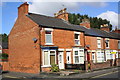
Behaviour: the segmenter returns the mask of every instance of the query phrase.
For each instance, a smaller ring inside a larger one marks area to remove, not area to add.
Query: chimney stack
[[[120,33],[120,28],[119,30],[116,26],[115,30],[111,31],[115,33]]]
[[[61,10],[54,14],[55,17],[58,18],[63,19],[67,21],[68,21],[68,14],[66,10],[68,9],[65,8]]]
[[[108,24],[103,24],[102,26],[101,24],[100,30],[104,30],[105,31],[110,32],[110,28]]]
[[[26,2],[22,4],[18,7],[18,17],[21,16],[28,14],[28,7],[30,5]]]
[[[80,23],[80,26],[83,26],[87,28],[90,28],[90,23],[89,19],[85,19],[87,18],[81,20],[83,21]]]

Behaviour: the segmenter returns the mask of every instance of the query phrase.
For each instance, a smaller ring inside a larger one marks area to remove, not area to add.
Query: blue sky
[[[98,3],[97,4],[95,3],[85,3],[85,6],[84,3],[78,2],[75,4],[70,4],[73,6],[69,7],[68,5],[65,5],[65,7],[68,7],[68,11],[72,13],[88,14],[89,16],[94,17],[95,17],[103,13],[107,13],[105,12],[110,11],[117,13],[118,13],[118,2],[105,2],[104,5],[102,5]],[[17,13],[18,15],[17,8],[21,3],[22,5],[22,2],[4,2],[2,5],[2,33],[6,33],[9,34],[9,33],[12,28],[14,24],[16,19],[17,19]],[[38,4],[39,3],[35,4],[37,3],[31,3],[30,7],[31,12],[35,12],[41,14],[49,15],[50,16],[56,12],[53,11],[57,11],[57,10],[62,8],[60,7],[59,9],[59,7],[52,11],[52,6],[51,9],[49,12],[52,12],[50,13],[47,12],[48,10],[45,11],[46,10],[40,10],[41,9]],[[48,7],[44,7],[44,8],[48,8],[50,6],[48,3]],[[40,11],[37,10],[34,8],[39,8],[39,9]],[[43,12],[44,13],[40,12],[41,11],[43,11]]]

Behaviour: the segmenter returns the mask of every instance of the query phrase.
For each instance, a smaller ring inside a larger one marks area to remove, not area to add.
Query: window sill
[[[77,44],[74,45],[77,46],[81,46],[83,45]]]
[[[42,65],[44,66],[40,66],[43,67],[51,67],[51,65]]]
[[[55,45],[52,43],[47,43],[44,45]]]

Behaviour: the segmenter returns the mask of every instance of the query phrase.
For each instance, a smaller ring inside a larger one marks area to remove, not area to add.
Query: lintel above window
[[[45,31],[53,31],[53,29],[51,28],[45,28]]]

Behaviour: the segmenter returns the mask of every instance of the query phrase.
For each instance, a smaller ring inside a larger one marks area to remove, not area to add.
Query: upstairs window
[[[49,45],[49,44],[53,44],[52,35],[52,30],[46,30],[45,33],[45,43]]]
[[[98,48],[101,48],[101,39],[97,39],[97,44]]]
[[[74,36],[75,41],[75,45],[80,45],[80,33],[78,32],[76,32]]]
[[[109,40],[106,40],[105,42],[106,44],[106,48],[109,48]]]

